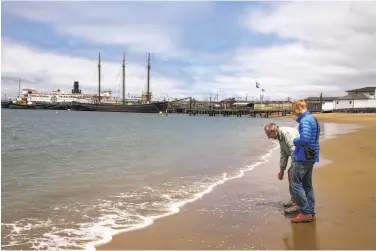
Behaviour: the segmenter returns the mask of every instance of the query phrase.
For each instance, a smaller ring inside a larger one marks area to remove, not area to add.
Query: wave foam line
[[[109,227],[103,227],[107,229],[105,229],[103,239],[96,241],[91,242],[85,245],[85,250],[91,251],[95,251],[97,246],[103,245],[110,242],[112,239],[112,237],[118,235],[122,233],[133,231],[145,228],[151,226],[155,220],[169,216],[179,213],[181,208],[187,204],[195,201],[201,198],[205,195],[213,191],[214,188],[230,180],[237,179],[243,177],[246,172],[251,171],[256,167],[269,161],[268,159],[272,154],[275,150],[279,148],[279,144],[264,155],[262,156],[260,161],[248,166],[244,169],[240,170],[239,174],[228,178],[225,172],[222,179],[216,182],[203,191],[196,194],[194,198],[189,199],[178,202],[170,207],[167,213],[155,216],[146,217],[140,216],[144,221],[144,223],[135,225],[125,229],[115,231]]]

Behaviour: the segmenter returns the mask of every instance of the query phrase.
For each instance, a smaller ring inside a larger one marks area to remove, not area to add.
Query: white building
[[[356,89],[347,91],[348,95],[345,96],[337,99],[334,104],[335,110],[350,109],[366,109],[371,108],[369,109],[375,108],[376,110],[376,87],[366,87],[364,88]]]
[[[331,112],[334,110],[335,106],[335,100],[339,99],[339,97],[324,97],[320,96],[322,97],[309,97],[305,99],[305,100],[307,104],[307,109],[310,111],[314,111],[319,112],[317,111],[327,112]]]

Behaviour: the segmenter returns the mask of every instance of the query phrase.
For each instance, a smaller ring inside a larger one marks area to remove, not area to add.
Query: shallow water
[[[198,198],[226,180],[241,176],[244,171],[250,170],[263,161],[276,144],[265,137],[263,127],[270,119],[243,117],[244,118],[174,115],[163,117],[153,114],[133,114],[82,112],[48,111],[12,110],[2,109],[2,247],[6,249],[49,249],[53,248],[90,249],[94,244],[106,242],[116,233],[148,226],[157,218],[177,212],[182,205]],[[273,119],[282,125],[298,126],[294,119]],[[322,135],[327,131],[336,131],[335,125],[323,126]]]

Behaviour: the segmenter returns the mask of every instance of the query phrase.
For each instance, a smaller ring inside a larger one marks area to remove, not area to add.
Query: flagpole
[[[256,88],[261,89],[260,92],[260,103],[261,105],[263,101],[263,97],[262,92],[266,91],[265,90],[261,88],[260,87],[260,83],[257,82],[257,79],[256,81]]]

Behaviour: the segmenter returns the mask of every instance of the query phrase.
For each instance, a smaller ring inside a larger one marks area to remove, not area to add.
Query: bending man
[[[293,194],[291,179],[292,177],[292,164],[295,147],[293,143],[294,138],[299,137],[299,133],[297,129],[290,127],[280,127],[273,123],[269,123],[264,127],[265,132],[269,139],[278,139],[280,146],[280,170],[278,174],[278,179],[282,180],[287,166],[289,157],[291,157],[291,165],[288,170],[289,190],[291,198],[290,201],[284,204],[286,208],[284,213],[296,213],[299,209],[295,202]]]

